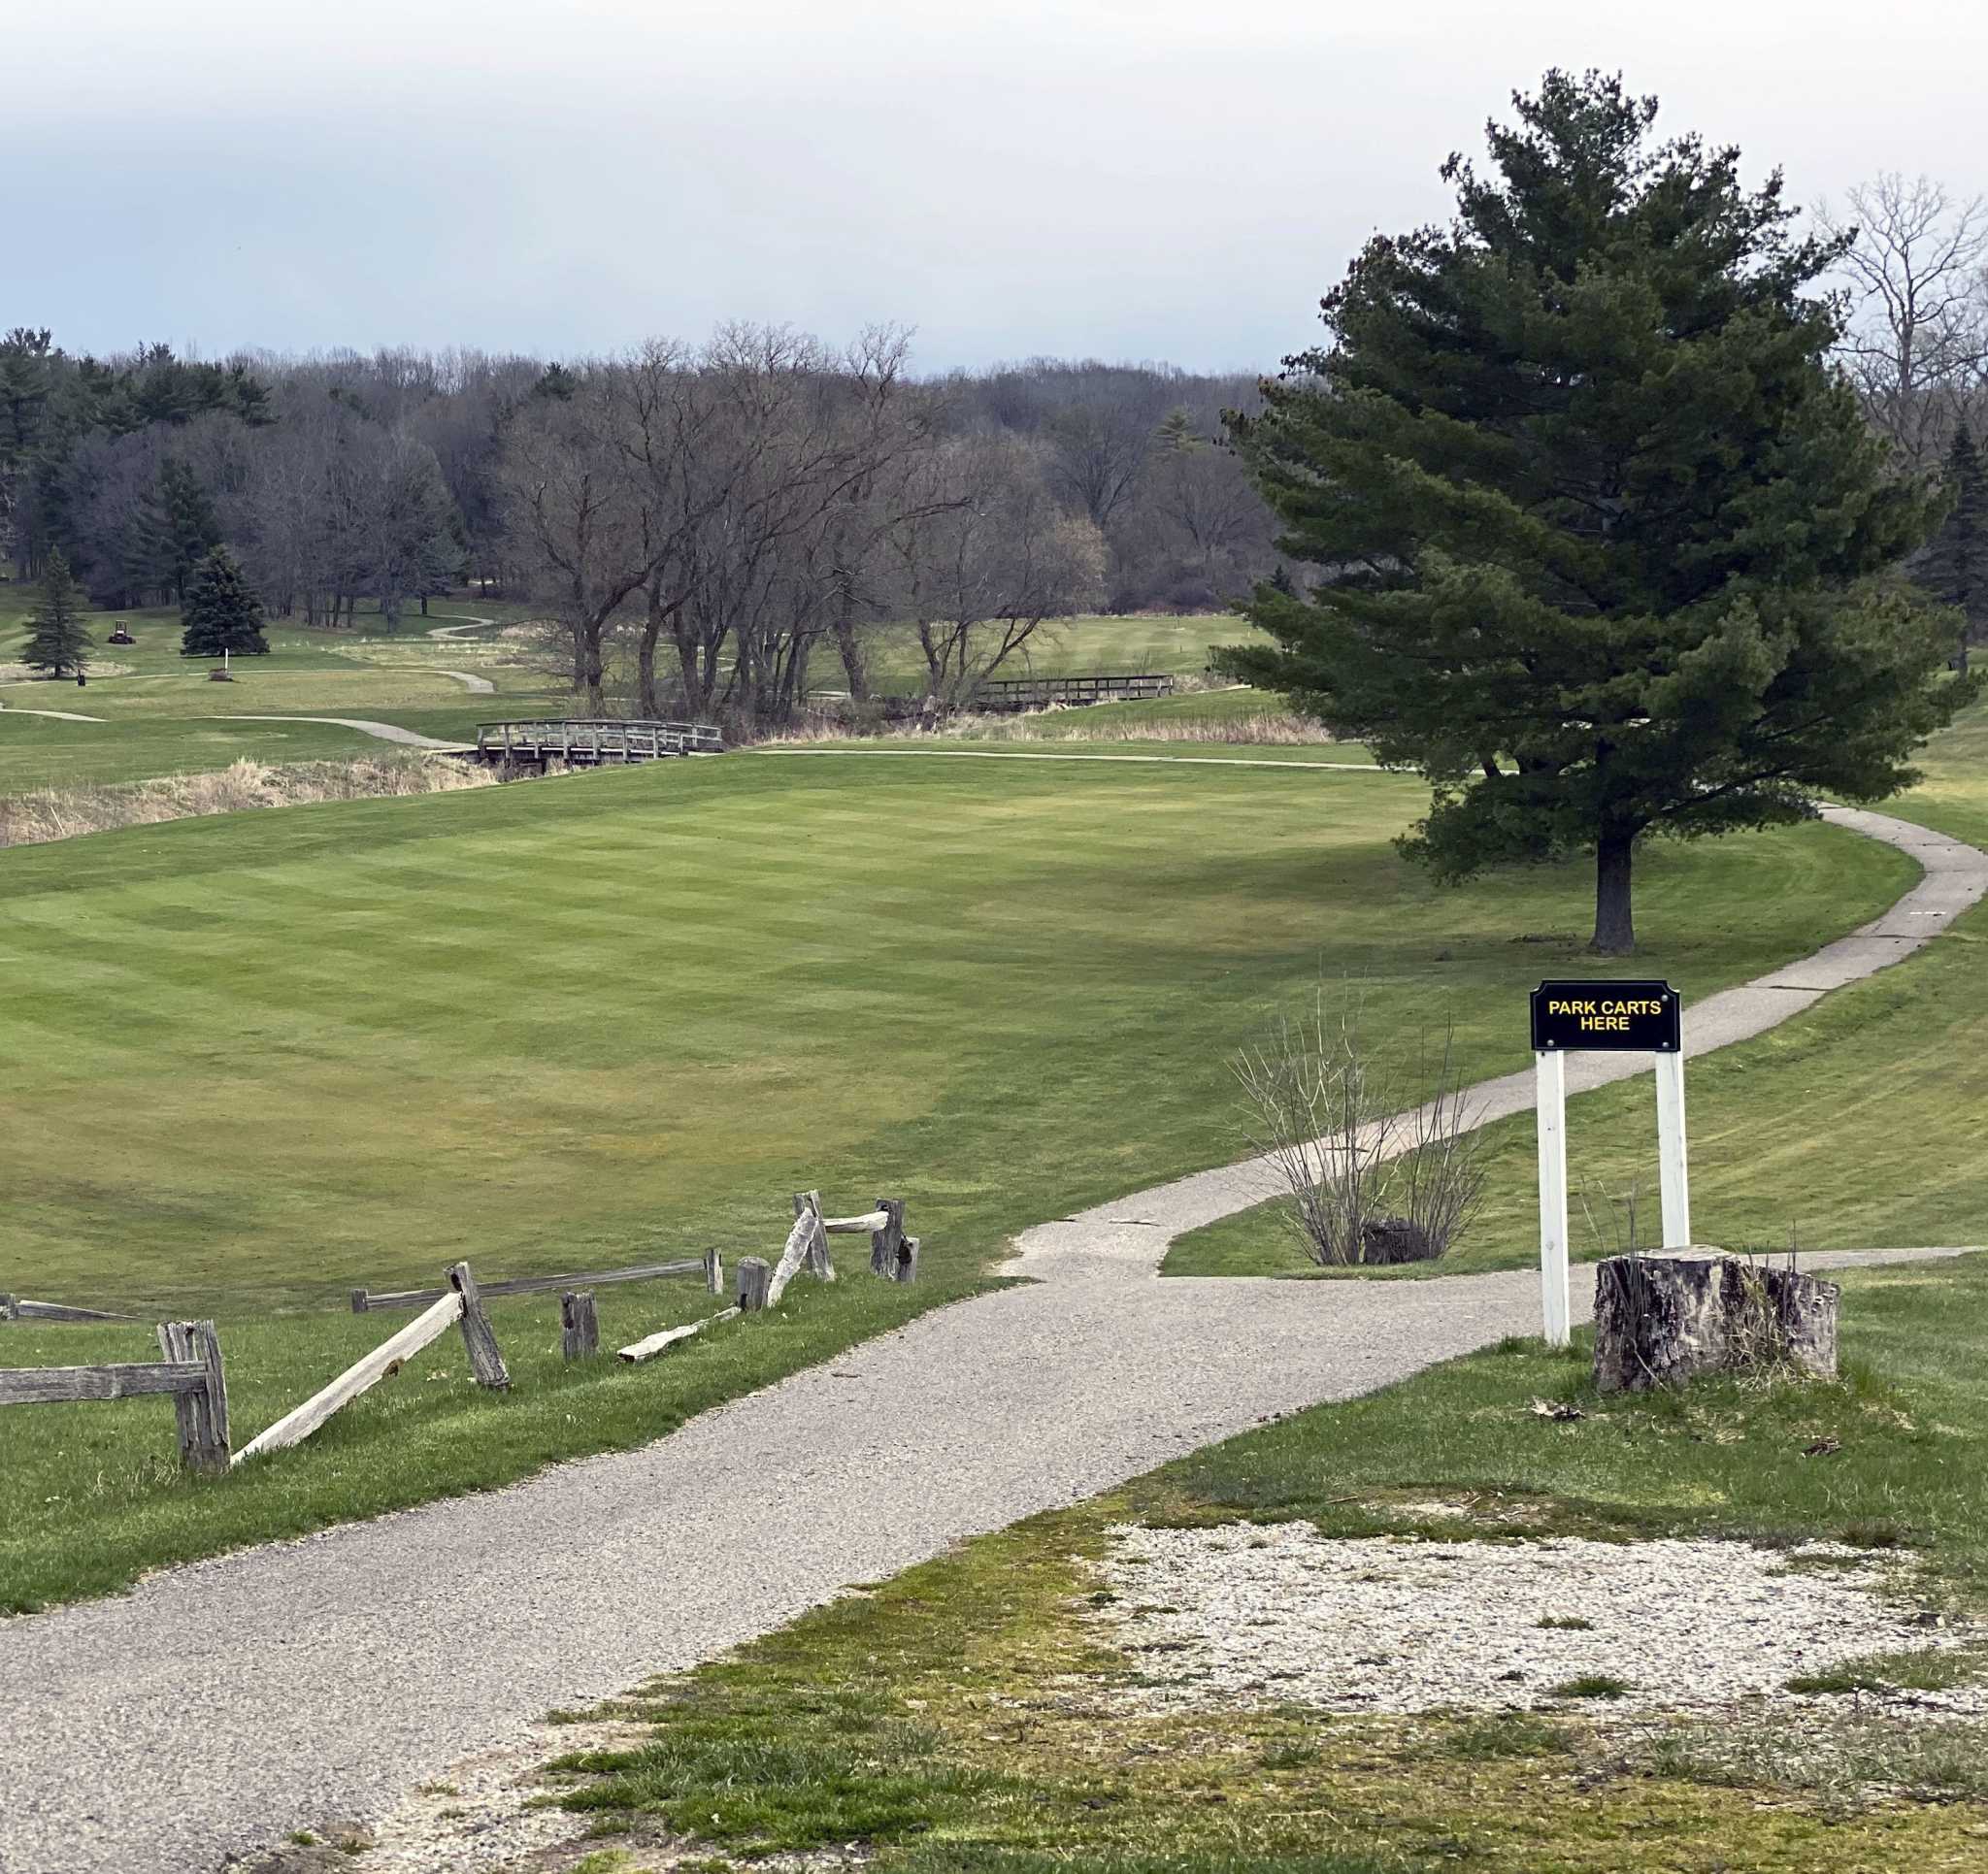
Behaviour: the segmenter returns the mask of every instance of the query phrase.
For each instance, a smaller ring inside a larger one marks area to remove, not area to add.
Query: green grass
[[[1579,1360],[1524,1343],[1449,1364],[1372,1397],[1312,1410],[1183,1460],[1110,1496],[979,1539],[691,1672],[657,1682],[616,1709],[653,1722],[649,1744],[567,1759],[574,1807],[635,1828],[662,1827],[745,1858],[859,1844],[879,1870],[1162,1869],[1180,1874],[1235,1869],[1675,1870],[1971,1866],[1988,1821],[1979,1731],[1810,1709],[1740,1727],[1783,1738],[1779,1753],[1738,1753],[1696,1720],[1612,1728],[1621,1682],[1600,1671],[1551,1689],[1552,1713],[1370,1718],[1284,1706],[1149,1713],[1132,1695],[1138,1670],[1095,1618],[1098,1558],[1115,1522],[1309,1518],[1327,1534],[1410,1533],[1447,1541],[1566,1531],[1611,1538],[1669,1533],[1908,1543],[1928,1566],[1928,1592],[1976,1607],[1988,1586],[1988,1474],[1972,1458],[1988,1431],[1988,1260],[1925,1269],[1857,1272],[1846,1278],[1845,1333],[1853,1378],[1838,1386],[1709,1386],[1663,1398],[1597,1399]],[[1847,1688],[1953,1682],[1910,1656],[1845,1674]],[[1581,1421],[1546,1423],[1528,1409],[1539,1393],[1580,1399]],[[1843,1443],[1828,1468],[1801,1461],[1802,1441],[1826,1425]],[[1432,1520],[1432,1493],[1460,1504]]]
[[[1988,1243],[1988,1158],[1978,1148],[1979,1115],[1988,1109],[1988,1004],[1979,990],[1988,967],[1988,905],[1971,911],[1923,952],[1867,981],[1839,990],[1763,1036],[1691,1063],[1688,1093],[1694,1235],[1734,1249]],[[1629,1196],[1639,1197],[1639,1239],[1651,1241],[1658,1186],[1651,1081],[1644,1076],[1574,1098],[1568,1107],[1574,1254],[1590,1259],[1625,1246]],[[1406,1279],[1530,1264],[1539,1254],[1535,1124],[1528,1113],[1487,1129],[1487,1203],[1466,1236],[1443,1262],[1390,1271],[1341,1271],[1357,1279]],[[1977,708],[1927,751],[1925,784],[1883,809],[1988,846],[1988,709]],[[1318,1272],[1270,1203],[1179,1237],[1164,1264],[1168,1274],[1301,1275]]]
[[[1309,1521],[1334,1536],[1408,1531],[1454,1539],[1481,1533],[1739,1536],[1780,1548],[1811,1537],[1908,1553],[1922,1567],[1927,1593],[1975,1612],[1988,1612],[1988,1470],[1976,1459],[1988,1431],[1988,1254],[1891,1268],[1840,1270],[1845,1379],[1835,1385],[1700,1382],[1685,1390],[1602,1398],[1592,1389],[1588,1332],[1563,1354],[1516,1340],[1339,1406],[1314,1410],[1180,1461],[1149,1486],[1146,1504],[1158,1514]],[[1580,1419],[1545,1420],[1529,1409],[1535,1397],[1576,1403]],[[1839,1447],[1825,1459],[1805,1455],[1832,1438]],[[1430,1498],[1458,1505],[1452,1514],[1429,1511]]]
[[[94,615],[98,659],[126,667],[120,674],[93,676],[86,687],[34,680],[0,683],[0,792],[131,780],[221,768],[242,757],[268,762],[311,760],[380,751],[384,743],[361,732],[310,722],[234,722],[218,718],[240,714],[341,716],[386,721],[445,740],[474,740],[475,723],[508,713],[542,713],[564,707],[564,699],[544,674],[517,664],[514,647],[483,642],[432,643],[424,632],[442,619],[407,615],[398,634],[384,635],[381,620],[361,613],[359,633],[310,631],[277,624],[269,630],[270,655],[235,660],[232,684],[211,682],[208,662],[180,657],[178,613],[155,611]],[[23,607],[18,599],[0,599],[0,665],[16,657]],[[443,672],[466,669],[496,683],[497,695],[474,694]],[[130,648],[104,643],[113,616],[130,623],[139,642]],[[54,709],[102,719],[72,723],[28,712]],[[491,613],[497,608],[448,601],[438,609]]]
[[[241,1442],[379,1337],[378,1323],[340,1312],[348,1286],[425,1285],[461,1255],[486,1279],[722,1247],[727,1258],[778,1249],[793,1189],[821,1187],[836,1205],[901,1191],[926,1248],[917,1291],[854,1282],[806,1303],[795,1336],[744,1329],[634,1375],[573,1380],[555,1370],[548,1313],[499,1332],[540,1350],[505,1402],[401,1377],[311,1450],[211,1486],[173,1476],[162,1407],[41,1408],[5,1455],[0,1606],[110,1587],[143,1566],[513,1477],[552,1459],[649,1437],[679,1416],[972,1287],[1024,1226],[1235,1154],[1225,1056],[1237,1037],[1321,976],[1362,975],[1379,1011],[1405,1021],[1452,1004],[1473,1072],[1523,1059],[1512,1009],[1545,959],[1574,968],[1585,882],[1577,870],[1518,872],[1459,893],[1434,888],[1389,843],[1422,798],[1412,781],[1276,770],[740,756],[410,801],[377,801],[137,829],[0,856],[11,991],[0,1015],[10,1206],[0,1288],[50,1299],[219,1319]],[[1828,828],[1667,854],[1648,875],[1643,923],[1666,970],[1704,990],[1754,973],[1887,903],[1901,883],[1894,854]],[[144,1359],[146,1329],[13,1331],[9,1360]],[[660,1326],[677,1299],[642,1289],[603,1300],[614,1321]],[[1773,914],[1756,922],[1723,907],[1764,886]],[[599,1414],[568,1414],[564,1387],[599,1387]],[[401,1414],[432,1415],[432,1438],[408,1438]]]

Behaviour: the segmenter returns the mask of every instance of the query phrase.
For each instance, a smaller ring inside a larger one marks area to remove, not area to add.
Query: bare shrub
[[[1283,1186],[1280,1212],[1312,1260],[1324,1267],[1441,1258],[1468,1226],[1483,1196],[1482,1137],[1455,1071],[1453,1030],[1446,1023],[1440,1050],[1423,1044],[1412,1077],[1398,1049],[1369,1041],[1359,998],[1349,996],[1334,1007],[1321,992],[1307,1015],[1274,1017],[1262,1040],[1232,1063],[1251,1113],[1248,1135]],[[1423,1104],[1403,1109],[1404,1087],[1428,1084],[1433,1070],[1435,1092]]]
[[[273,765],[243,758],[222,771],[158,778],[133,784],[39,790],[0,800],[0,848],[54,841],[117,828],[216,814],[324,802],[425,794],[494,785],[497,777],[485,769],[433,755],[366,756],[348,761]]]

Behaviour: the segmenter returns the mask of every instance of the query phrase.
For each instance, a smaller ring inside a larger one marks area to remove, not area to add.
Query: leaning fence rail
[[[481,1303],[480,1293],[466,1262],[449,1268],[449,1286],[423,1313],[262,1432],[233,1457],[232,1463],[296,1445],[314,1433],[338,1411],[383,1379],[399,1371],[405,1362],[459,1322],[475,1379],[488,1389],[505,1390],[510,1377]]]

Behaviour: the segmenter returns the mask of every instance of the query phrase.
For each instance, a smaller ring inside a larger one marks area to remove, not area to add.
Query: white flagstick
[[[1549,1347],[1562,1348],[1570,1342],[1569,1224],[1565,1105],[1565,1054],[1554,1049],[1536,1052],[1537,1077],[1536,1103],[1541,1220],[1541,1263],[1543,1331]]]
[[[1660,1158],[1663,1244],[1666,1248],[1686,1247],[1693,1241],[1690,1219],[1684,1093],[1683,1053],[1679,1051],[1657,1053],[1655,1063]]]

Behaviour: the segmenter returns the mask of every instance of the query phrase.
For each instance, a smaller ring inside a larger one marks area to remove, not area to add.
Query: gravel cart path
[[[346,727],[392,743],[422,749],[451,751],[462,750],[467,744],[429,737],[397,725],[378,720],[303,715],[255,714],[227,714],[206,718],[219,720],[280,722],[305,722]]]
[[[522,1730],[547,1708],[604,1697],[651,1673],[691,1663],[784,1623],[850,1583],[887,1576],[965,1537],[1090,1495],[1273,1414],[1360,1394],[1508,1334],[1538,1332],[1538,1276],[1527,1271],[1376,1284],[1156,1278],[1174,1235],[1260,1200],[1270,1189],[1260,1164],[1187,1177],[1026,1232],[1017,1267],[1035,1281],[943,1309],[697,1420],[647,1448],[556,1467],[519,1485],[159,1574],[126,1596],[0,1624],[0,1868],[12,1874],[197,1870],[327,1818],[377,1819],[411,1786]],[[1806,961],[1687,1010],[1686,1051],[1697,1054],[1748,1036],[1919,946],[1988,891],[1988,854],[1872,813],[1830,816],[1911,852],[1927,874],[1889,913]],[[1529,1104],[1530,1072],[1484,1084],[1485,1117]],[[1572,1065],[1577,1089],[1629,1074],[1636,1060],[1587,1055]],[[1811,1266],[1950,1251],[1810,1257]]]

